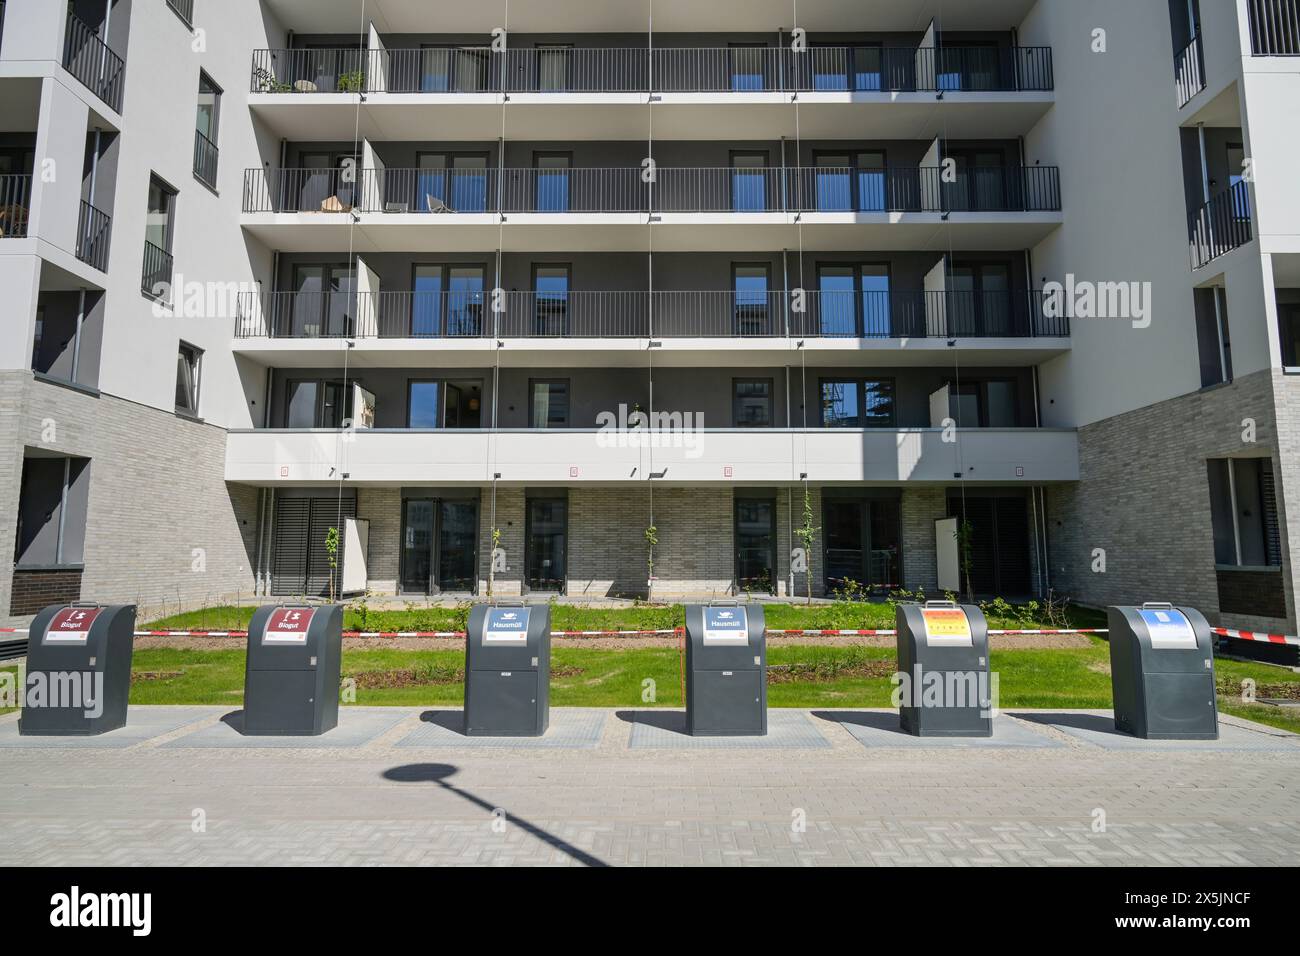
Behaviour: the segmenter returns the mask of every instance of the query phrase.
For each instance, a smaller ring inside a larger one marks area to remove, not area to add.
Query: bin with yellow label
[[[986,620],[979,607],[932,600],[924,605],[899,605],[896,614],[901,729],[916,736],[987,737],[992,735],[992,688]]]

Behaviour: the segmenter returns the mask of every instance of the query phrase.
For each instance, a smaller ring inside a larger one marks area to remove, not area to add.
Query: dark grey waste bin
[[[767,734],[767,702],[765,616],[761,606],[741,606],[734,603],[688,605],[685,609],[686,641],[686,716],[688,733],[697,736],[761,736]]]
[[[36,616],[30,625],[23,707],[19,720],[19,735],[98,735],[125,726],[130,685],[136,609],[135,605],[107,606],[76,603],[47,607]]]
[[[551,614],[549,606],[499,605],[476,605],[470,613],[467,626],[464,706],[465,734],[469,736],[542,736],[549,726],[549,686]]]
[[[343,608],[341,604],[313,606],[270,605],[258,608],[251,618],[248,637],[242,733],[252,736],[316,736],[335,728],[338,722]]]
[[[1218,739],[1216,694],[1211,629],[1205,618],[1195,609],[1148,602],[1140,607],[1108,607],[1108,622],[1115,728],[1143,739]]]
[[[919,737],[987,737],[992,735],[992,695],[986,618],[978,607],[943,601],[898,606],[896,614],[897,667],[904,678],[900,717],[902,730]]]

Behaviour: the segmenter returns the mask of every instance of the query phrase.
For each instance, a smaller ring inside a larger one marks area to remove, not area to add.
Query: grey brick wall
[[[368,590],[376,594],[396,594],[400,560],[401,497],[399,488],[359,488],[357,492],[357,517],[369,520],[368,556],[367,565]]]
[[[252,596],[254,588],[254,557],[257,529],[257,488],[226,485],[224,475],[226,435],[222,429],[108,396],[95,396],[33,379],[27,371],[0,372],[0,515],[0,553],[13,555],[24,448],[91,458],[82,600],[140,604],[143,619],[166,607],[169,611]],[[12,578],[0,575],[0,611],[8,613]]]
[[[937,591],[937,554],[934,522],[947,515],[946,489],[939,487],[907,489],[903,493],[901,505],[901,531],[903,555],[903,583],[906,590],[913,590]]]
[[[1285,620],[1219,614],[1206,460],[1214,457],[1272,457],[1288,522],[1300,516],[1284,489],[1300,486],[1297,459],[1300,441],[1300,387],[1266,370],[1225,385],[1184,396],[1086,426],[1080,430],[1080,483],[1049,489],[1050,584],[1058,593],[1095,605],[1161,600],[1194,606],[1221,625],[1274,630],[1295,627],[1293,577],[1296,557],[1292,552],[1287,575],[1289,617]],[[1287,422],[1288,452],[1279,458],[1274,406],[1275,378]],[[1094,548],[1105,550],[1106,573],[1092,571]],[[1243,419],[1255,421],[1256,442],[1243,442]]]

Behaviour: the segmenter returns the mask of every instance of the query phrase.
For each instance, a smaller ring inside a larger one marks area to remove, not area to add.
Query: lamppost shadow
[[[495,812],[498,808],[474,794],[451,783],[448,779],[458,773],[458,768],[452,765],[435,763],[417,763],[394,767],[382,772],[385,779],[402,783],[432,783],[491,813]],[[607,863],[530,822],[506,811],[506,819],[532,836],[561,851],[576,861],[588,867],[608,867]]]

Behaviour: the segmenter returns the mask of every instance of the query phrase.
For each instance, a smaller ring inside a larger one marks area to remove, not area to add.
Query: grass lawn
[[[786,646],[769,648],[769,704],[774,707],[890,707],[894,653],[889,647]],[[634,648],[623,650],[556,648],[552,657],[551,703],[556,706],[640,707],[682,705],[678,650],[674,648]],[[1107,708],[1111,706],[1108,648],[1103,640],[1092,638],[1089,648],[997,650],[991,660],[998,676],[1001,708]],[[428,651],[361,649],[343,652],[343,677],[357,680],[355,704],[363,705],[459,705],[463,697],[463,651],[455,649]],[[143,649],[135,652],[132,704],[223,704],[237,707],[242,701],[245,650],[237,647],[227,650]],[[1300,695],[1300,674],[1264,665],[1222,660],[1216,661],[1221,711],[1300,733],[1300,717],[1289,709],[1242,703],[1235,689],[1248,676],[1258,682],[1260,696],[1282,696],[1264,689],[1281,687],[1291,695]]]
[[[773,629],[886,629],[895,626],[895,609],[887,603],[840,602],[819,605],[765,604],[766,625]],[[555,604],[552,609],[552,627],[556,630],[650,630],[684,626],[684,607],[676,605],[638,605],[622,608],[592,608]],[[346,608],[344,629],[383,632],[464,630],[469,606],[372,610],[356,603]],[[244,630],[254,608],[222,606],[173,615],[144,625],[145,629]],[[1032,607],[1023,607],[1009,614],[994,614],[989,617],[990,627],[1003,629],[1051,627]],[[1071,606],[1068,610],[1069,627],[1105,627],[1105,613]]]

